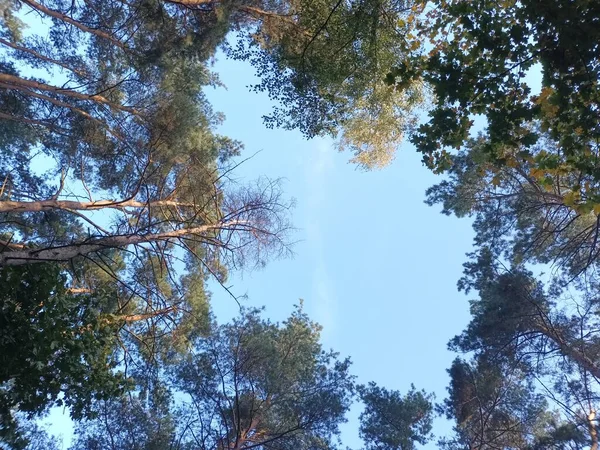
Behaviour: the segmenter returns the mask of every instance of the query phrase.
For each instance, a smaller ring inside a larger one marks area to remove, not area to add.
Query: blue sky
[[[441,179],[423,167],[419,156],[409,144],[402,147],[391,167],[378,171],[364,173],[348,162],[351,155],[337,152],[327,139],[305,140],[298,132],[266,129],[260,117],[270,111],[271,105],[266,96],[249,92],[253,71],[248,65],[220,57],[214,68],[227,87],[206,91],[216,111],[223,111],[227,117],[219,132],[245,143],[242,159],[255,154],[236,171],[237,179],[250,181],[262,176],[282,178],[285,194],[296,201],[292,222],[299,229],[292,239],[297,241],[294,258],[273,261],[260,271],[231,275],[228,284],[236,295],[248,294],[244,305],[265,306],[267,316],[276,321],[285,320],[301,298],[311,318],[323,325],[323,343],[353,360],[353,372],[361,382],[374,381],[385,387],[406,392],[413,382],[417,388],[436,393],[438,402],[443,400],[448,379],[446,371],[455,355],[446,350],[447,341],[462,330],[468,320],[468,299],[456,291],[456,281],[460,276],[466,252],[471,249],[472,233],[469,221],[441,215],[438,209],[423,204],[425,189]],[[212,288],[212,304],[219,321],[226,321],[237,313],[237,303],[216,283]],[[343,444],[355,449],[360,448],[357,417],[361,409],[356,406],[342,429]],[[63,435],[65,449],[70,441],[68,420],[56,409],[47,421],[54,432]],[[438,420],[433,432],[439,435],[448,432],[450,425]],[[425,448],[438,448],[433,442]]]
[[[284,320],[301,297],[309,316],[323,325],[323,343],[353,360],[353,371],[361,382],[374,381],[385,387],[407,392],[411,384],[436,393],[438,401],[443,399],[448,378],[445,371],[455,356],[446,350],[447,341],[462,330],[469,318],[467,298],[455,290],[466,254],[471,248],[472,234],[470,221],[440,215],[439,209],[423,204],[425,189],[440,180],[421,164],[420,157],[410,145],[402,146],[392,166],[379,171],[365,172],[348,163],[351,155],[337,152],[327,139],[304,140],[298,132],[265,129],[260,116],[269,112],[271,105],[265,96],[249,92],[253,70],[245,64],[220,58],[215,68],[227,88],[206,92],[215,108],[227,116],[220,132],[245,143],[244,157],[260,152],[238,169],[237,175],[249,181],[260,176],[283,177],[285,194],[296,199],[293,221],[298,230],[294,258],[271,262],[264,270],[230,277],[235,294],[248,294],[247,305],[266,306],[266,314],[274,320]],[[234,315],[238,305],[221,289],[214,287],[212,305],[218,317],[224,320]],[[359,409],[355,408],[343,430],[343,443],[356,449],[360,447],[356,419]],[[437,433],[446,433],[450,425],[437,422]]]

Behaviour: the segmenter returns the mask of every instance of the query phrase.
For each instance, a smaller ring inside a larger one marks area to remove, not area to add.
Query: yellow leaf
[[[530,175],[535,178],[539,180],[543,179],[545,175],[545,171],[541,169],[537,168],[534,168],[530,169]]]
[[[518,167],[519,164],[518,163],[513,157],[511,157],[507,159],[506,165],[511,168],[515,168]]]
[[[580,197],[578,192],[575,192],[571,191],[564,195],[563,198],[564,205],[569,206],[574,206],[579,198]]]
[[[535,102],[535,103],[540,104],[543,102],[547,101],[548,97],[555,91],[550,87],[543,87],[541,91]]]

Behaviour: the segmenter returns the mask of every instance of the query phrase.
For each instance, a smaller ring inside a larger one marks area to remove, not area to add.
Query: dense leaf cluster
[[[74,449],[332,449],[337,446],[338,428],[356,393],[365,406],[359,430],[367,449],[411,450],[430,441],[434,409],[455,422],[454,434],[438,441],[447,450],[599,448],[596,414],[600,392],[599,280],[597,274],[600,245],[599,86],[600,78],[600,6],[597,1],[383,0],[77,0],[0,0],[0,443],[20,448],[54,449],[53,441],[31,420],[55,404],[66,404],[79,422]],[[207,278],[223,283],[229,270],[263,265],[269,258],[287,253],[287,206],[275,182],[264,180],[242,187],[230,177],[243,144],[214,131],[223,118],[207,102],[203,89],[220,83],[208,64],[220,48],[229,57],[250,61],[260,78],[254,89],[279,102],[265,124],[298,129],[308,137],[333,135],[364,169],[385,166],[407,132],[429,168],[448,177],[427,191],[427,204],[442,204],[444,213],[473,217],[475,241],[458,288],[473,293],[470,324],[448,346],[460,355],[449,369],[448,398],[434,408],[430,394],[412,388],[406,395],[371,384],[356,386],[347,361],[321,348],[318,327],[299,309],[283,324],[272,323],[249,310],[227,325],[218,325],[211,319]],[[415,108],[430,106],[419,124]]]

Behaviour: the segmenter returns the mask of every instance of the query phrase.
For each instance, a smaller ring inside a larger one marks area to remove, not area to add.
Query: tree
[[[575,424],[566,421],[549,408],[543,396],[537,393],[530,379],[516,366],[499,364],[494,359],[483,356],[470,363],[457,358],[448,371],[451,378],[449,397],[438,409],[446,414],[446,418],[455,420],[455,436],[442,439],[439,444],[445,449],[476,449],[481,450],[515,448],[532,450],[544,448],[562,450],[581,448],[586,442],[581,429]]]
[[[32,267],[0,268],[0,440],[18,445],[22,437],[17,416],[39,414],[52,404],[63,404],[70,407],[73,417],[78,418],[84,416],[86,405],[95,399],[121,394],[127,386],[127,381],[121,372],[115,370],[117,363],[114,357],[116,330],[121,324],[118,320],[111,321],[102,316],[102,311],[108,309],[111,300],[99,294],[82,298],[68,292],[64,275],[56,265],[46,265],[34,271]]]
[[[175,333],[181,341],[206,319],[206,296],[201,285],[209,275],[223,283],[228,267],[263,265],[268,256],[286,254],[287,207],[276,182],[260,181],[250,186],[237,186],[229,180],[228,158],[238,153],[241,144],[212,132],[219,119],[202,96],[202,88],[212,81],[204,61],[214,50],[203,35],[202,15],[165,3],[83,2],[72,9],[58,2],[43,4],[32,1],[7,5],[7,14],[15,20],[4,23],[1,36],[6,56],[0,67],[0,100],[2,107],[0,142],[1,178],[0,197],[0,267],[58,263],[70,286],[83,300],[101,290],[114,296],[113,309],[102,313],[126,317],[126,332],[145,344],[153,336]],[[23,39],[14,10],[19,6],[40,13],[39,33]],[[55,163],[45,175],[35,173],[36,153]],[[188,18],[197,26],[186,27]]]
[[[410,391],[403,397],[398,391],[392,391],[379,387],[374,382],[364,386],[359,386],[358,391],[365,408],[360,417],[360,436],[365,443],[367,450],[389,449],[398,450],[414,450],[415,443],[424,444],[431,438],[433,407],[431,401],[431,396],[423,391],[418,391],[412,386]]]
[[[323,135],[338,136],[338,149],[351,151],[354,155],[353,162],[366,169],[384,167],[392,161],[396,150],[409,128],[416,123],[415,110],[425,102],[421,84],[417,79],[403,90],[394,89],[385,83],[385,73],[408,57],[412,43],[407,42],[406,21],[412,12],[413,2],[393,0],[360,0],[345,2],[338,0],[292,0],[276,2],[272,11],[266,12],[267,2],[262,3],[260,12],[254,7],[257,27],[249,36],[242,36],[230,53],[233,57],[248,60],[254,65],[261,80],[254,88],[279,101],[272,114],[266,117],[267,125],[299,129],[308,137]]]
[[[412,33],[413,53],[388,74],[387,82],[401,90],[416,81],[423,82],[435,99],[427,118],[410,137],[426,163],[435,172],[449,172],[453,181],[442,183],[431,192],[433,201],[445,202],[445,210],[461,215],[476,215],[479,242],[489,239],[497,246],[499,240],[509,241],[508,258],[548,263],[555,262],[572,277],[582,273],[598,257],[597,238],[598,194],[597,123],[599,64],[595,43],[600,10],[596,2],[490,2],[436,1],[417,3],[408,28]],[[484,128],[478,137],[474,136],[475,122]],[[539,81],[542,87],[535,93]]]
[[[155,353],[157,347],[169,347],[171,352],[185,351],[193,338],[206,332],[208,317],[208,295],[203,287],[207,272],[200,270],[196,259],[189,259],[189,270],[175,279],[172,265],[177,263],[175,252],[169,258],[164,255],[173,245],[166,241],[163,248],[137,246],[137,251],[123,257],[113,249],[96,248],[94,255],[81,255],[66,266],[46,261],[35,264],[21,264],[0,268],[0,276],[6,276],[6,298],[3,330],[0,334],[6,347],[7,371],[0,379],[0,387],[7,392],[1,419],[9,422],[14,407],[37,415],[56,402],[59,394],[66,389],[65,400],[75,418],[85,415],[93,398],[103,398],[117,394],[125,387],[119,378],[128,376],[128,367],[139,363],[135,359],[153,359],[169,356]],[[251,227],[246,228],[251,241],[239,241],[236,227],[221,230],[211,239],[226,238],[227,242],[222,244],[223,250],[232,252],[238,245],[240,250],[232,255],[232,263],[242,262],[245,257],[261,259],[261,234],[251,235]],[[217,259],[192,242],[181,241],[198,259],[202,256]],[[87,239],[84,244],[66,244],[61,249],[84,249],[98,244],[103,238]],[[18,249],[7,252],[12,258],[27,251],[39,255],[48,249],[39,251]],[[264,205],[256,204],[254,210],[248,208],[244,213],[258,218]],[[207,270],[216,274],[217,265],[213,263]],[[245,201],[243,192],[239,200],[224,201]]]
[[[520,142],[496,143],[494,148],[502,153],[491,152],[493,140],[490,129],[476,138],[470,138],[451,160],[448,179],[429,189],[427,203],[442,203],[444,213],[474,217],[475,249],[465,267],[465,275],[459,282],[459,289],[475,289],[480,298],[472,302],[472,321],[463,333],[451,341],[451,349],[475,355],[474,360],[452,368],[487,386],[493,385],[490,370],[517,375],[509,385],[498,384],[498,390],[508,395],[516,389],[534,390],[545,397],[550,407],[540,406],[539,419],[531,418],[529,432],[524,424],[511,428],[519,432],[509,439],[520,439],[519,448],[579,448],[583,445],[598,446],[596,413],[598,365],[598,352],[596,330],[597,299],[598,213],[594,198],[594,174],[581,164],[566,164],[569,154],[547,127],[539,125],[528,127],[539,135],[537,143],[530,145]],[[498,441],[494,436],[498,429],[481,427],[481,423],[488,425],[493,421],[493,414],[486,420],[478,411],[467,421],[463,421],[455,408],[450,414],[457,422],[457,440],[446,443],[462,449],[466,442]],[[535,268],[538,263],[546,264],[548,282],[543,283],[525,268]],[[527,402],[506,408],[510,412],[529,411]],[[480,368],[482,358],[490,368]]]
[[[99,418],[93,421],[81,423],[75,448],[146,449],[170,447],[174,449],[197,448],[209,450],[221,448],[234,449],[266,448],[291,449],[331,448],[352,398],[353,378],[348,374],[349,360],[340,361],[334,353],[323,351],[319,342],[319,328],[299,309],[282,325],[274,324],[261,318],[257,310],[246,311],[230,324],[215,327],[210,335],[197,341],[193,352],[186,357],[180,358],[167,371],[171,374],[166,378],[164,366],[150,384],[146,383],[136,398],[123,397],[121,402],[98,403]],[[167,386],[174,395],[170,395],[161,386]]]
[[[230,55],[251,60],[263,75],[262,88],[289,104],[307,106],[286,125],[301,128],[308,136],[345,129],[341,145],[354,147],[363,166],[384,164],[402,133],[408,110],[421,99],[418,83],[408,94],[390,88],[371,73],[385,71],[404,51],[404,44],[394,38],[401,29],[397,21],[410,7],[400,2],[306,2],[103,0],[76,2],[22,0],[1,3],[0,38],[0,263],[3,274],[30,273],[52,286],[44,291],[33,288],[30,297],[57,308],[30,308],[34,320],[47,320],[38,335],[21,334],[20,315],[9,316],[9,337],[23,339],[65,329],[76,334],[83,330],[101,328],[104,337],[88,341],[85,348],[43,347],[47,361],[59,358],[78,360],[97,351],[127,376],[131,366],[151,359],[175,357],[167,351],[155,356],[156,347],[184,351],[207,327],[208,297],[203,284],[210,275],[223,283],[228,269],[263,264],[269,257],[286,254],[287,207],[276,182],[264,181],[240,188],[230,179],[231,157],[238,154],[242,144],[213,132],[222,118],[212,110],[201,91],[218,82],[206,64],[231,29],[240,32],[240,44]],[[70,383],[57,381],[50,396],[38,399],[37,410],[57,399],[57,391]],[[67,364],[53,376],[82,381]],[[26,34],[21,17],[27,17],[34,31]],[[46,173],[39,173],[40,160],[50,165]],[[278,111],[271,123],[281,122],[284,113]]]
[[[132,394],[120,398],[96,402],[95,407],[96,418],[78,423],[75,430],[75,440],[70,449],[94,450],[109,449],[135,450],[188,449],[194,448],[177,438],[176,430],[177,418],[176,412],[171,409],[173,400],[170,392],[161,382],[152,383],[152,388],[143,390],[138,395]]]
[[[113,309],[101,312],[124,318],[118,342],[149,346],[148,341],[169,332],[181,345],[207,321],[207,296],[202,285],[209,275],[223,283],[228,267],[263,265],[270,256],[279,256],[289,251],[286,240],[288,207],[276,181],[260,180],[255,185],[239,186],[229,180],[230,157],[239,153],[241,144],[212,131],[221,119],[205,100],[201,90],[214,81],[204,62],[215,50],[210,33],[224,37],[217,18],[171,4],[142,1],[129,5],[119,1],[100,2],[66,6],[60,2],[38,3],[34,1],[8,4],[0,38],[4,57],[0,70],[0,128],[0,159],[2,163],[0,195],[0,267],[58,263],[69,285],[81,301],[100,291],[114,296]],[[40,14],[34,35],[22,38],[16,12],[19,7]],[[35,170],[37,154],[55,164],[42,176]]]
[[[435,102],[427,123],[421,125],[412,139],[428,165],[437,170],[446,170],[451,162],[450,150],[462,147],[468,139],[473,125],[473,116],[481,115],[486,119],[487,152],[499,165],[507,162],[506,152],[519,148],[526,153],[539,139],[538,126],[561,152],[562,167],[582,169],[588,175],[593,175],[595,163],[588,155],[596,153],[597,123],[595,111],[600,100],[596,87],[599,75],[597,50],[595,44],[598,31],[595,25],[600,13],[597,3],[592,1],[574,3],[567,1],[522,2],[510,1],[499,3],[485,0],[474,2],[449,2],[436,1],[420,2],[417,16],[414,21],[416,51],[411,59],[390,72],[388,81],[401,88],[412,78],[422,79],[433,91]],[[527,76],[528,72],[541,70],[541,93],[533,96],[531,83]],[[545,157],[539,154],[535,159],[540,169],[557,167],[545,167]]]
[[[457,429],[461,441],[495,443],[516,439],[521,440],[521,444],[516,445],[503,443],[500,447],[537,448],[578,448],[585,443],[596,449],[598,445],[596,412],[598,396],[599,359],[597,283],[588,280],[588,284],[579,283],[566,289],[555,283],[547,288],[529,272],[517,266],[509,270],[491,258],[481,258],[468,266],[469,287],[477,289],[479,298],[471,302],[472,320],[462,334],[453,339],[450,344],[451,349],[473,355],[473,363],[457,360],[450,371],[451,377],[450,397],[446,404],[446,413],[457,420]],[[494,425],[496,414],[505,419],[501,426]]]
[[[46,428],[41,426],[34,421],[26,418],[21,414],[17,421],[19,425],[17,435],[9,436],[0,437],[0,443],[4,448],[11,449],[21,449],[25,448],[28,450],[59,450],[60,446],[55,438],[49,434]]]
[[[471,254],[458,288],[478,290],[479,298],[471,303],[473,318],[467,329],[450,343],[452,349],[469,354],[470,360],[457,360],[450,370],[452,381],[445,411],[456,420],[456,439],[444,442],[450,448],[579,448],[585,443],[594,449],[598,447],[596,412],[598,367],[597,328],[598,193],[598,108],[599,56],[596,41],[600,9],[597,2],[538,2],[444,1],[419,2],[407,29],[412,30],[413,53],[390,72],[386,81],[400,91],[418,80],[432,91],[433,106],[428,116],[411,137],[426,164],[437,173],[449,173],[449,177],[428,191],[428,204],[442,203],[444,213],[474,217],[475,251]],[[543,283],[526,269],[540,263],[550,265],[549,282]],[[474,137],[475,122],[485,124],[481,133]],[[534,93],[537,72],[541,74],[541,89]]]

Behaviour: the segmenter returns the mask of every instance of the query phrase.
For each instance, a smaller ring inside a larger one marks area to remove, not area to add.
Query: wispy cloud
[[[316,321],[323,326],[323,334],[326,338],[336,334],[337,323],[336,319],[338,302],[333,283],[322,260],[317,265],[313,273],[312,280],[312,287],[314,303],[314,313]]]
[[[324,327],[323,334],[328,335],[335,333],[336,323],[337,300],[334,283],[329,273],[325,256],[326,247],[323,235],[323,227],[325,223],[327,180],[333,170],[334,151],[330,143],[324,140],[320,140],[315,147],[306,170],[307,202],[305,229],[313,262],[311,302],[315,319]]]

